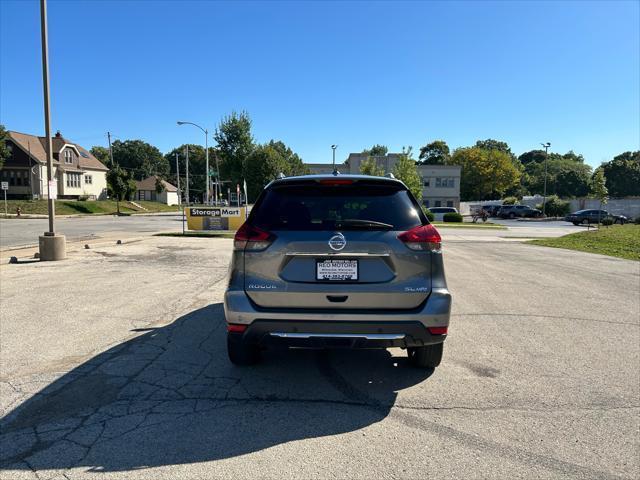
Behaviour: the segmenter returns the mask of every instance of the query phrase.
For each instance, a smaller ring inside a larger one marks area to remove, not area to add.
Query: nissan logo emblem
[[[346,245],[346,240],[344,236],[340,233],[337,233],[329,239],[328,244],[331,249],[335,251],[339,251],[343,249]]]

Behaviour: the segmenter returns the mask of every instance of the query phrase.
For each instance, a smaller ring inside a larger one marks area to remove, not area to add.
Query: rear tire
[[[227,333],[227,347],[229,360],[235,365],[244,366],[253,365],[259,361],[259,352],[257,346],[249,343],[244,340],[242,334],[232,333]]]
[[[581,223],[584,225],[586,225],[590,224],[589,220],[585,218],[586,219],[583,219]]]
[[[439,366],[441,362],[443,354],[443,343],[433,345],[429,345],[420,347],[409,347],[407,350],[410,363],[416,367],[425,368],[435,368]]]
[[[510,219],[513,219],[517,216],[513,213],[510,213],[509,216]]]

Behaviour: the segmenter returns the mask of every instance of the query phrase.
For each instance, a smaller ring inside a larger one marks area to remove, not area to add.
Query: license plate
[[[325,260],[317,260],[316,265],[316,279],[326,281],[353,281],[358,280],[358,260],[334,259],[327,259]]]

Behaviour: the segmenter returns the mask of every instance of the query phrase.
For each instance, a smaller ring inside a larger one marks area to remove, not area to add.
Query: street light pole
[[[209,162],[208,139],[208,130],[195,123],[191,122],[181,121],[177,121],[177,125],[184,125],[186,124],[194,126],[200,129],[205,135],[205,148],[206,168],[206,172],[205,176],[206,180],[206,199],[205,203],[208,204],[209,200],[209,187],[210,189],[209,180]]]
[[[53,179],[53,159],[52,142],[50,124],[50,105],[49,82],[48,55],[48,38],[47,15],[47,7],[46,0],[40,0],[41,26],[42,60],[44,100],[45,129],[47,164],[47,173],[48,211],[49,231],[44,235],[55,236],[54,224],[55,210],[55,205],[54,200],[51,196],[51,182]]]
[[[545,156],[544,175],[544,179],[543,202],[543,216],[546,216],[546,205],[547,183],[547,167],[548,153],[548,149],[551,145],[549,141],[545,143],[541,143],[541,144],[545,149]]]
[[[178,191],[179,203],[180,206],[182,203],[182,194],[180,186],[180,182],[179,163],[179,156],[177,152],[175,153],[176,167],[177,188]]]
[[[42,63],[43,79],[44,113],[46,143],[47,169],[48,215],[49,231],[44,233],[44,235],[39,237],[39,243],[40,259],[46,261],[51,261],[62,260],[66,258],[66,241],[64,235],[56,235],[54,227],[55,209],[55,201],[52,197],[53,169],[53,153],[50,123],[50,103],[49,80],[48,55],[47,4],[45,0],[40,0],[41,30]]]
[[[335,156],[336,150],[338,146],[339,145],[333,144],[335,145],[331,145],[333,157],[333,173],[337,172],[336,171],[335,160]]]

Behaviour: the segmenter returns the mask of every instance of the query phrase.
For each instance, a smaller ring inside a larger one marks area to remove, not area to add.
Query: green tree
[[[538,163],[543,163],[545,158],[545,150],[533,150],[524,153],[519,156],[518,160],[525,166],[533,162]]]
[[[412,157],[412,149],[410,146],[407,152],[401,154],[397,163],[395,164],[393,173],[395,177],[403,182],[415,197],[417,201],[421,203],[422,197],[422,181],[417,169],[416,161]]]
[[[130,173],[123,168],[116,164],[108,171],[106,176],[109,196],[119,201],[132,199],[136,191],[136,185],[135,180],[131,177]]]
[[[108,148],[100,146],[93,146],[90,150],[91,154],[102,163],[109,168],[111,163],[110,159],[109,150]]]
[[[169,182],[177,186],[176,169],[175,157],[177,153],[180,167],[181,185],[181,189],[186,196],[186,149],[189,148],[189,194],[192,200],[196,198],[202,199],[205,195],[206,187],[206,158],[204,146],[192,144],[184,144],[173,149],[165,155],[170,168],[168,176],[166,177]],[[209,155],[210,167],[215,166],[215,158],[216,152],[213,147],[209,147]]]
[[[590,166],[584,163],[583,157],[571,151],[563,155],[555,153],[549,154],[547,161],[547,194],[554,194],[564,198],[586,196],[589,192],[589,188],[592,170]],[[545,167],[544,160],[544,151],[541,160],[535,155],[530,155],[537,160],[530,159],[524,166],[526,174],[524,178],[525,185],[532,194],[542,194],[544,190]]]
[[[9,137],[8,133],[4,126],[0,124],[0,169],[2,169],[6,160],[11,156],[11,153],[6,143],[6,142]]]
[[[608,202],[608,190],[606,186],[606,178],[603,169],[597,169],[593,177],[591,187],[591,191],[594,197],[600,201],[600,211],[604,205]]]
[[[446,165],[450,158],[450,150],[446,142],[442,140],[436,140],[420,148],[419,160],[420,160],[419,164],[428,165]]]
[[[365,149],[362,153],[367,155],[370,156],[383,156],[387,155],[388,151],[388,147],[384,145],[378,144],[375,145],[370,148],[372,149]]]
[[[164,178],[168,175],[170,169],[168,160],[162,155],[159,149],[141,140],[129,140],[123,141],[117,140],[112,143],[112,151],[115,164],[129,171],[132,177],[137,180],[141,180],[151,175],[158,175]]]
[[[606,180],[606,185],[610,195],[615,197],[634,196],[640,196],[640,151],[632,152],[628,151],[614,157],[610,162],[603,163],[596,171],[602,169]]]
[[[370,157],[360,163],[360,173],[364,175],[381,176],[385,176],[385,170],[377,164],[374,158],[370,158]]]
[[[457,148],[453,153],[450,164],[462,166],[461,187],[461,197],[462,201],[475,200],[481,200],[493,198],[501,198],[507,190],[519,184],[521,172],[512,161],[511,156],[506,151],[495,149],[485,149],[477,147]]]
[[[276,178],[280,172],[287,176],[300,175],[308,173],[308,167],[303,163],[301,158],[282,142],[280,141],[271,140],[269,143],[256,146],[249,155],[246,162],[246,177],[249,201],[255,201],[263,189],[265,185]]]
[[[475,145],[475,147],[480,148],[486,150],[497,150],[506,153],[511,156],[513,155],[512,151],[506,142],[496,140],[492,139],[488,139],[484,140],[478,140]]]
[[[239,113],[233,112],[222,119],[214,134],[220,156],[221,162],[220,166],[222,179],[231,181],[232,189],[238,184],[242,185],[243,178],[246,176],[246,163],[249,156],[255,147],[253,137],[251,133],[251,120],[245,111]]]

